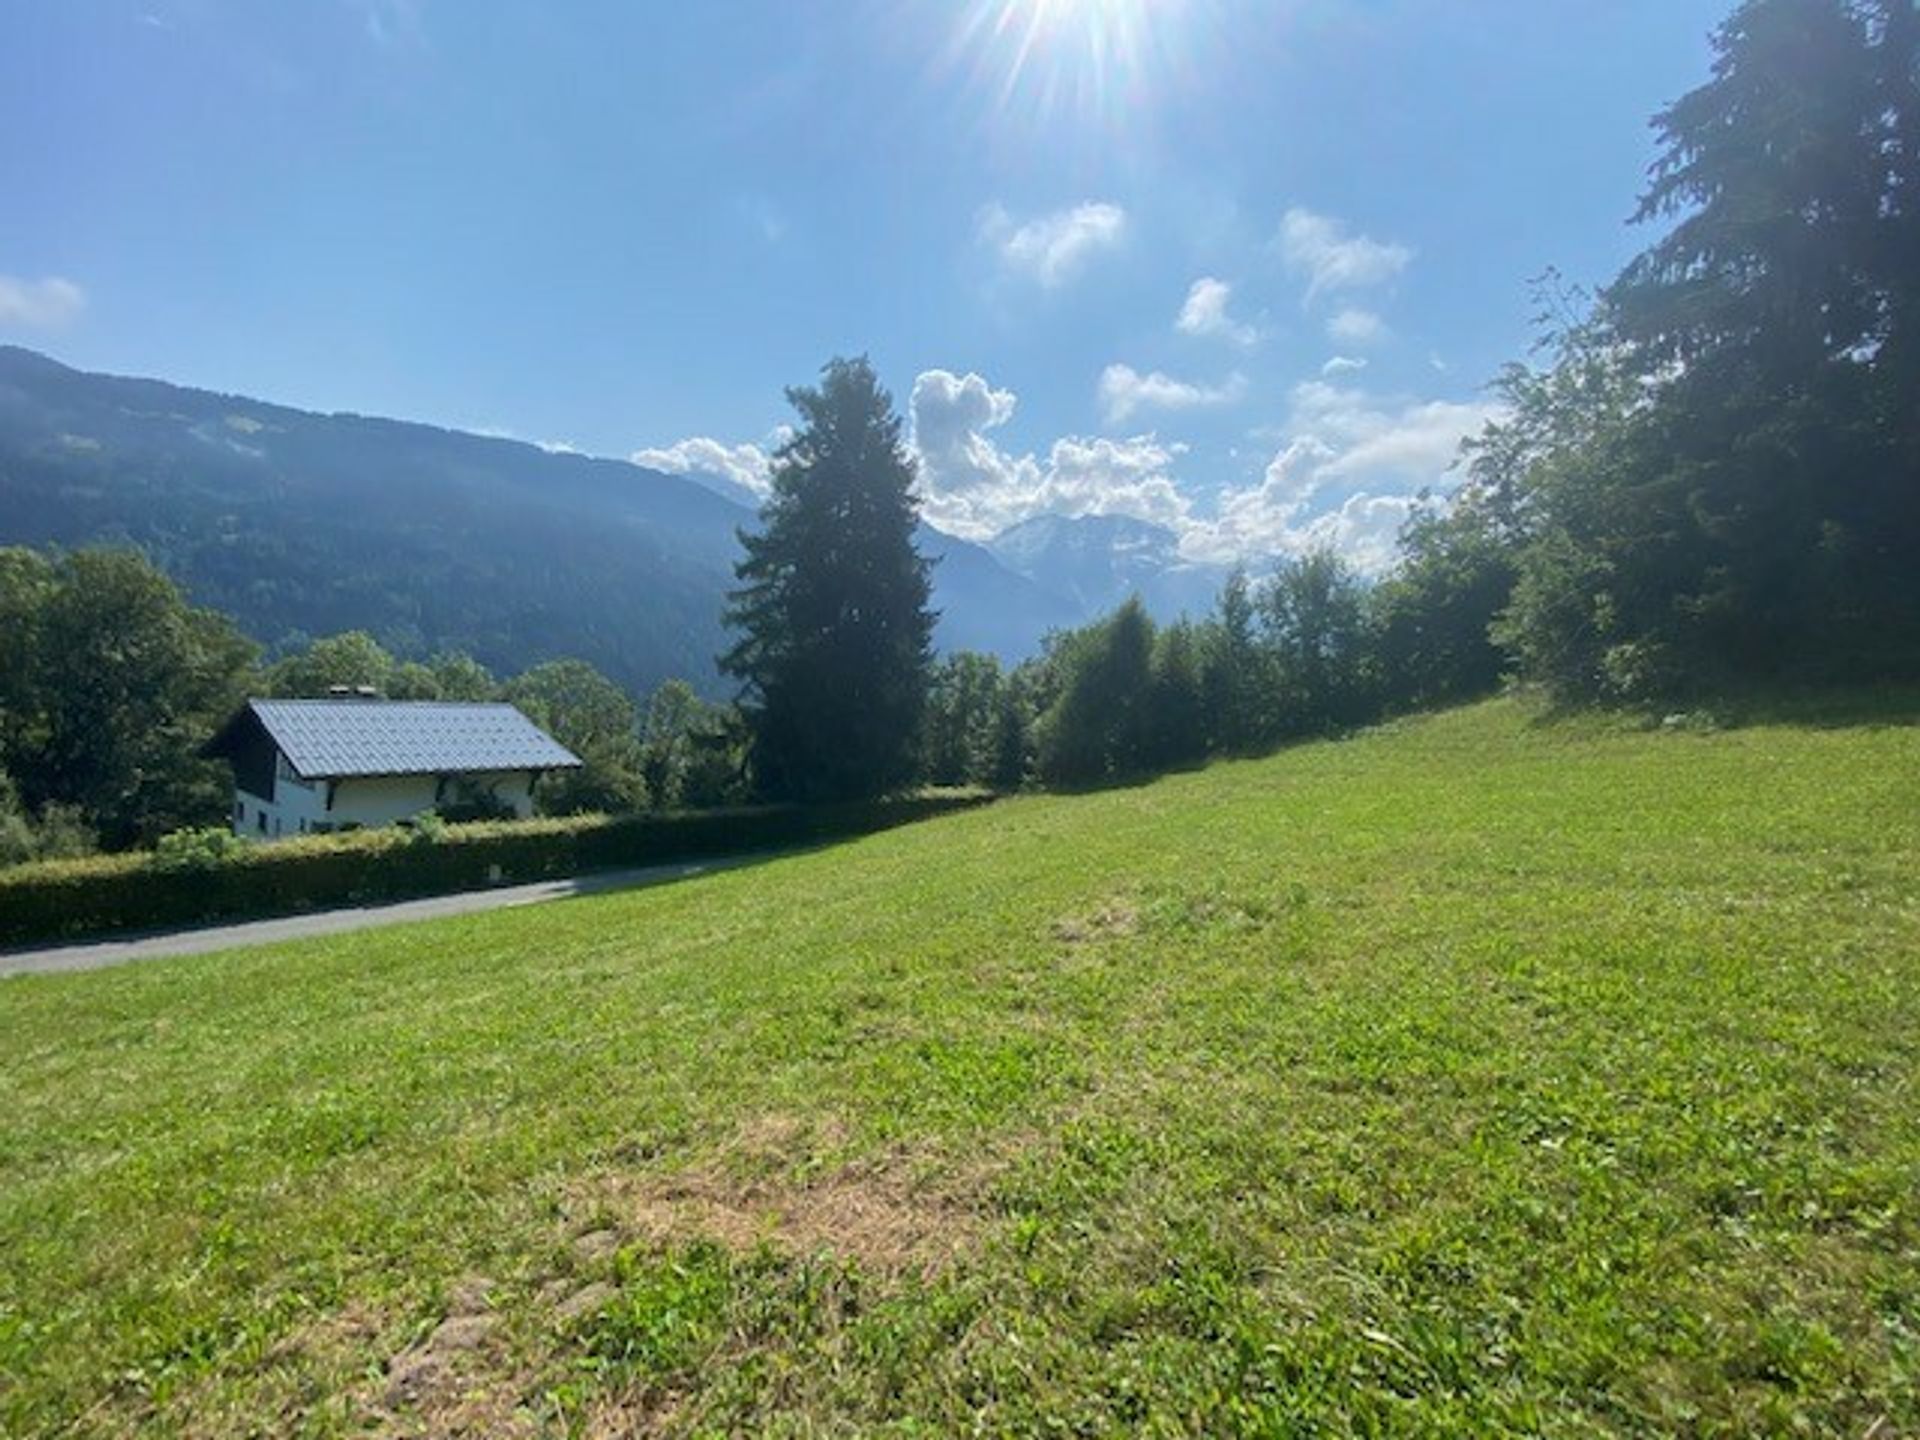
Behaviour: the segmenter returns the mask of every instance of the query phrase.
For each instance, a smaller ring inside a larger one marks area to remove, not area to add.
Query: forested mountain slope
[[[185,585],[194,601],[231,613],[246,631],[273,649],[339,630],[363,628],[403,656],[462,649],[502,674],[560,656],[579,656],[635,691],[679,675],[710,692],[721,687],[712,662],[725,643],[721,618],[740,526],[753,524],[753,512],[696,482],[612,460],[549,452],[533,445],[392,420],[316,413],[154,381],[82,373],[29,350],[0,346],[0,544],[135,544]],[[923,528],[920,547],[938,558],[934,578],[942,647],[989,649],[1011,660],[1032,651],[1047,628],[1084,619],[1070,603],[1004,568],[982,548]]]

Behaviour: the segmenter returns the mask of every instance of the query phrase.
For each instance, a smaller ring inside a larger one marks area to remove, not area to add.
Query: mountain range
[[[28,349],[0,346],[0,544],[133,544],[177,579],[196,602],[224,610],[273,653],[340,629],[365,629],[403,656],[462,649],[503,674],[558,656],[580,656],[636,692],[678,675],[710,694],[724,689],[713,660],[726,643],[721,617],[741,530],[757,523],[753,509],[695,478],[417,423],[309,411],[155,381],[81,372]],[[1035,652],[1047,630],[1084,622],[1137,591],[1158,614],[1205,610],[1218,586],[1219,572],[1180,561],[1170,531],[1117,517],[1041,517],[1017,525],[983,546],[922,526],[916,544],[933,562],[938,646],[987,650],[1011,661]]]

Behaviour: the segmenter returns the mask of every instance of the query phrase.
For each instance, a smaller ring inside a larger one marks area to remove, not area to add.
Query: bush
[[[0,770],[0,868],[41,860],[75,858],[93,853],[97,847],[94,835],[77,807],[53,802],[44,806],[37,822],[24,811],[10,777]]]
[[[452,796],[438,807],[439,817],[448,823],[508,820],[515,818],[514,808],[493,790],[462,777],[454,783]]]
[[[226,827],[204,827],[172,832],[160,838],[153,853],[151,864],[155,869],[173,872],[190,872],[211,870],[236,859],[247,850],[249,844]]]
[[[32,863],[0,873],[0,945],[15,945],[117,930],[162,928],[404,898],[573,875],[597,869],[654,864],[786,848],[872,831],[980,803],[987,797],[975,792],[945,792],[897,799],[814,807],[776,807],[617,817],[595,816],[435,827],[433,834],[393,828],[303,838],[264,845],[238,844],[237,852],[216,855],[208,832],[188,832],[168,850]]]
[[[449,832],[449,821],[435,810],[425,810],[402,822],[401,827],[408,841],[416,845],[434,845],[444,842]]]

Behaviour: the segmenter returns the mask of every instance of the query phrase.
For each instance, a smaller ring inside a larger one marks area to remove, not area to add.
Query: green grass
[[[1907,705],[1855,724],[1772,721],[1714,734],[1587,719],[1547,724],[1506,700],[1103,795],[1029,798],[673,887],[251,951],[0,985],[0,1432],[608,1431],[1592,1434],[1915,1433],[1920,1424],[1920,739]],[[439,1322],[479,1312],[463,1347]]]

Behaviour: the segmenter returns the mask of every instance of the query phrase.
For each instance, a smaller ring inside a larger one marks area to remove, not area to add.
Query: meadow
[[[1920,706],[1898,698],[1845,716],[1813,708],[1729,724],[1550,717],[1509,698],[1099,794],[1028,797],[668,887],[254,950],[0,983],[0,1431],[10,1435],[829,1433],[1698,1435],[1915,1433],[1920,1416]]]

